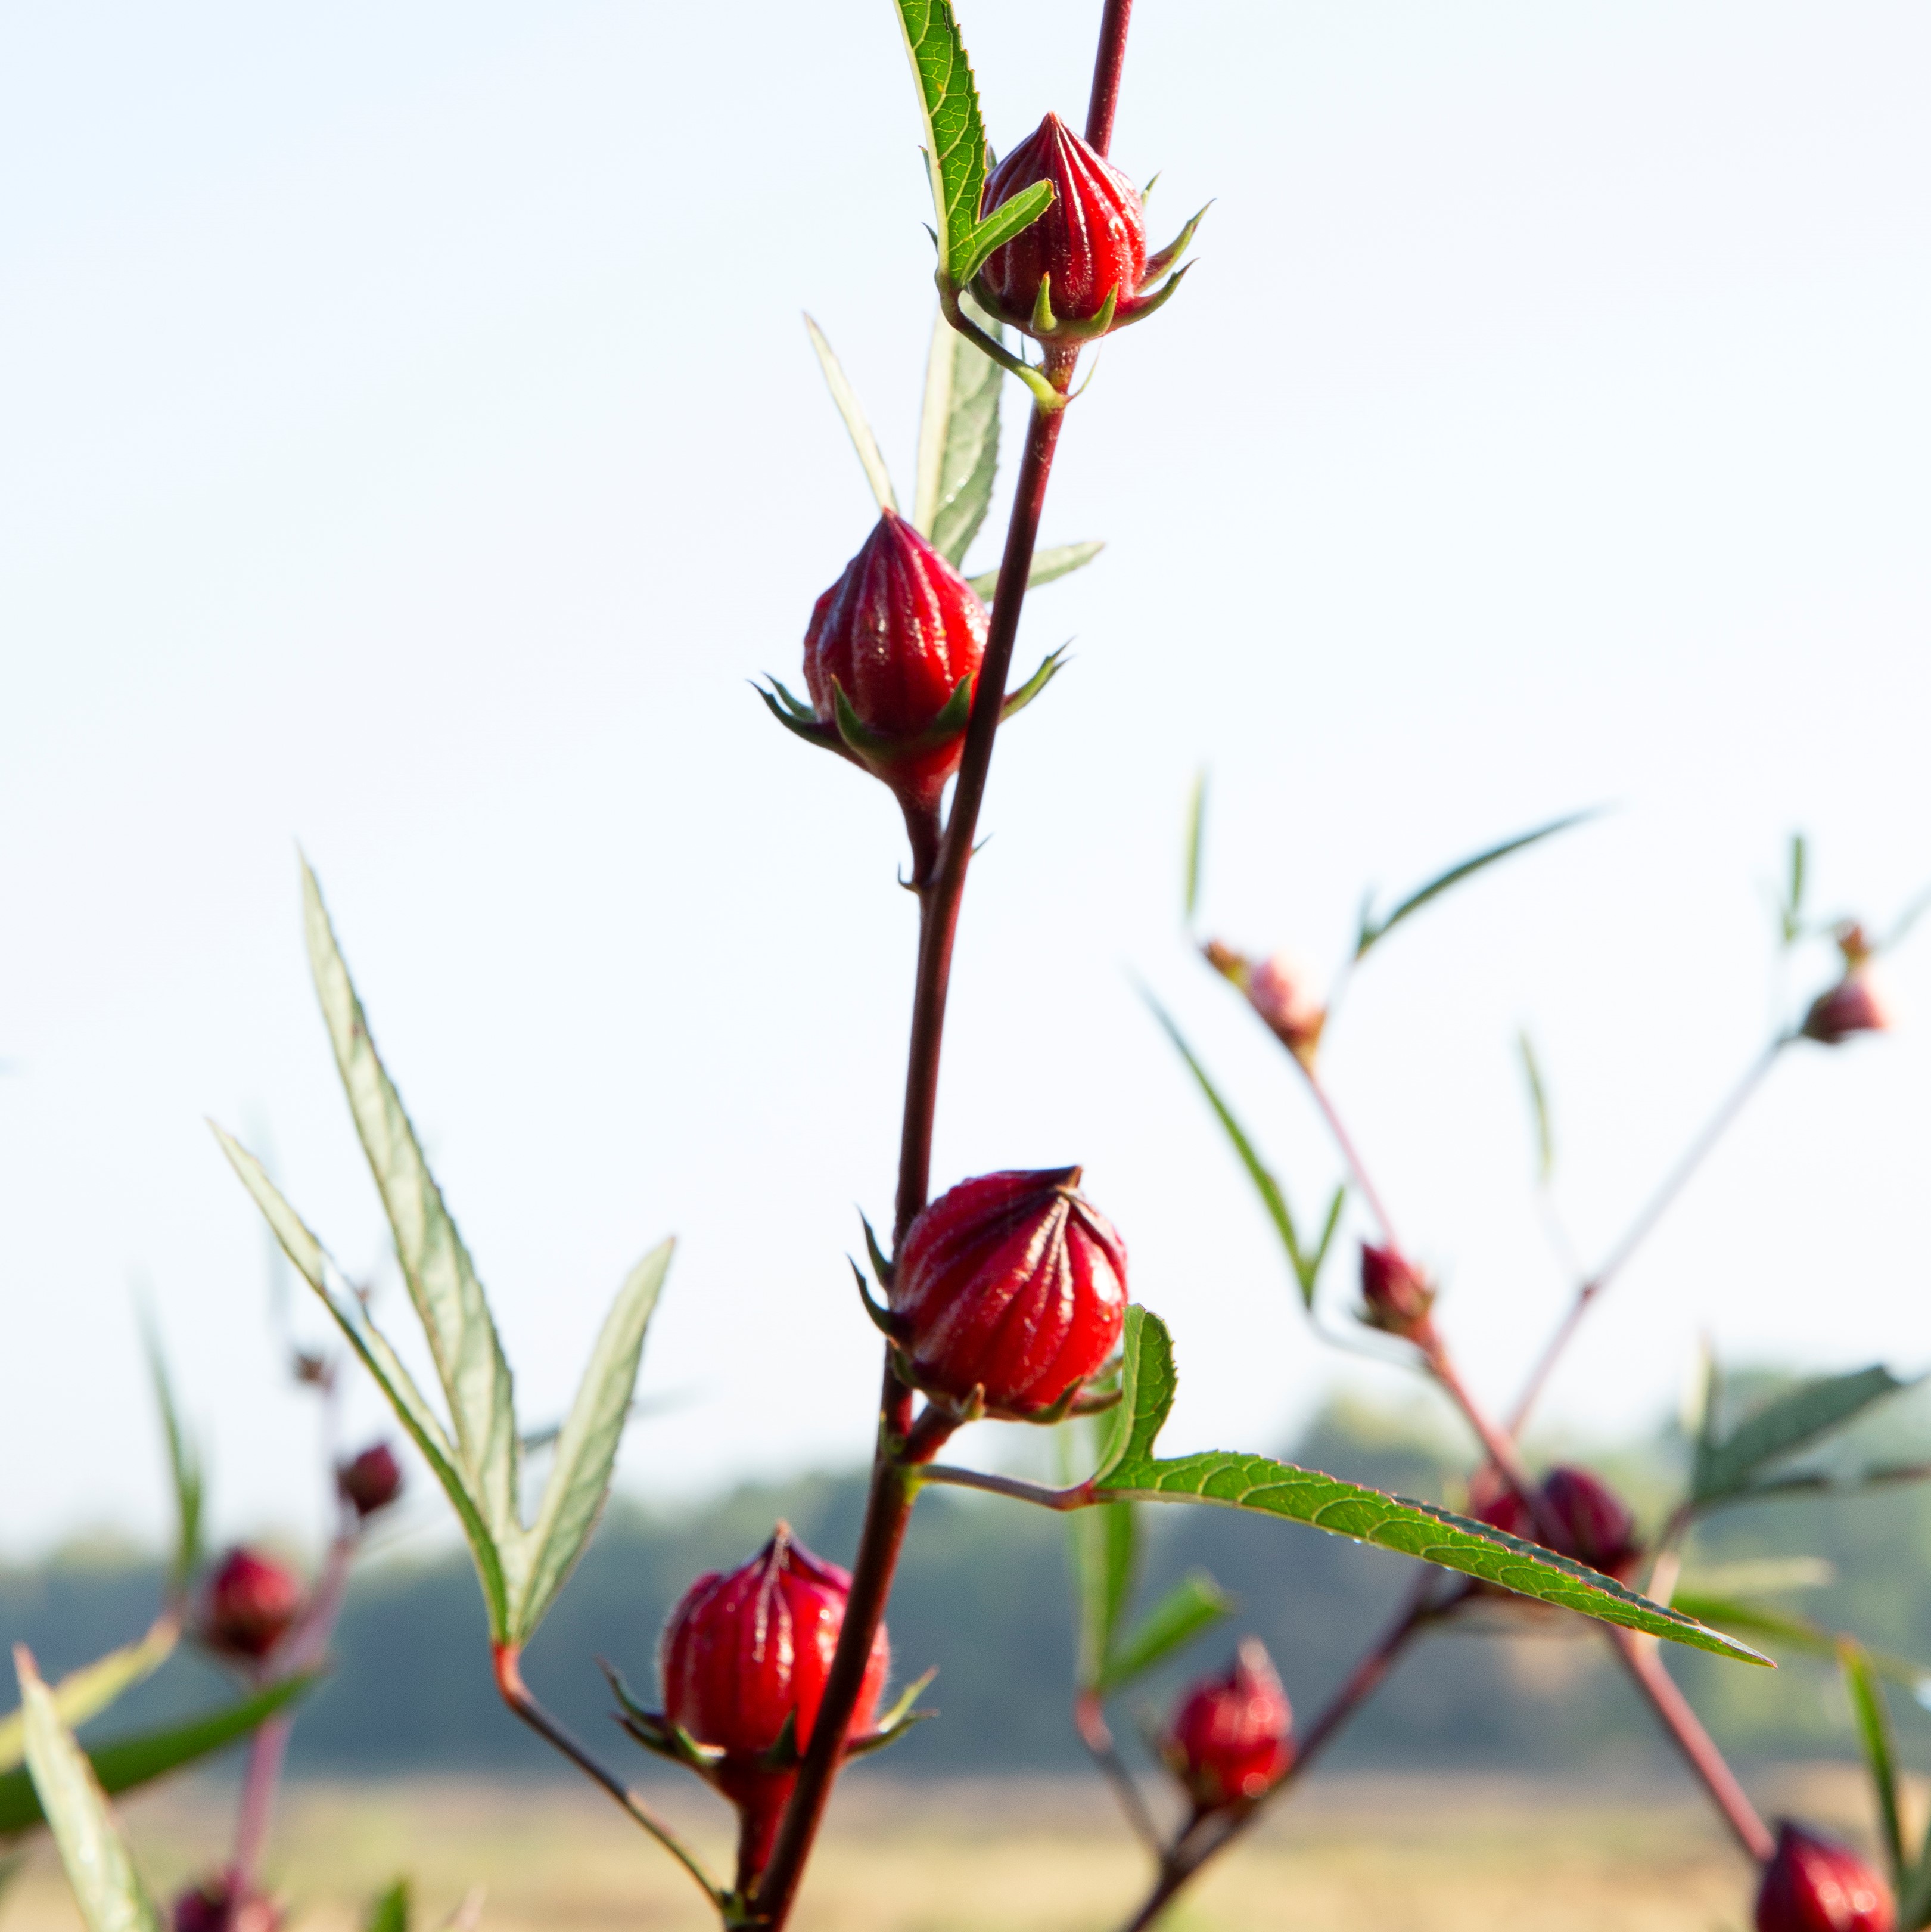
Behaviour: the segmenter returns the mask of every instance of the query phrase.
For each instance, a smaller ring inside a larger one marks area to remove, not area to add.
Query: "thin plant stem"
[[[520,1651],[513,1646],[499,1645],[493,1648],[494,1676],[499,1696],[511,1711],[604,1790],[629,1816],[677,1860],[721,1915],[728,1903],[726,1895],[669,1826],[654,1813],[636,1792],[606,1767],[546,1712],[526,1685],[520,1672]]]
[[[1161,1835],[1135,1776],[1119,1750],[1105,1720],[1101,1696],[1087,1690],[1077,1695],[1074,1705],[1075,1726],[1082,1743],[1113,1790],[1135,1836],[1159,1860],[1165,1856]]]
[[[1738,1116],[1744,1106],[1795,1036],[1783,1032],[1772,1040],[1675,1163],[1599,1267],[1578,1286],[1573,1301],[1540,1358],[1510,1414],[1510,1434],[1519,1436],[1549,1378],[1595,1300],[1624,1268]]]
[[[253,1897],[257,1887],[292,1724],[290,1718],[277,1714],[259,1725],[250,1742],[238,1810],[235,1844],[229,1877],[231,1895],[239,1903]]]
[[[1105,0],[1084,136],[1087,143],[1104,157],[1110,152],[1133,0]]]
[[[921,1481],[975,1490],[1030,1503],[1055,1511],[1065,1512],[1090,1506],[1096,1499],[1088,1484],[1056,1489],[1027,1480],[946,1465],[931,1464],[919,1472]]]
[[[1300,1068],[1354,1182],[1375,1216],[1385,1242],[1399,1252],[1400,1247],[1389,1212],[1323,1081],[1313,1067],[1295,1054],[1295,1064]]]

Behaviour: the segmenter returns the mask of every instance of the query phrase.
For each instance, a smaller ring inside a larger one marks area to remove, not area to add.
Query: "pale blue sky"
[[[128,1276],[152,1277],[191,1406],[208,1419],[219,1523],[313,1520],[310,1421],[272,1376],[254,1214],[200,1124],[269,1135],[293,1199],[353,1266],[380,1252],[379,1222],[304,982],[292,848],[318,865],[378,1036],[502,1311],[527,1412],[556,1412],[628,1264],[667,1231],[684,1238],[646,1364],[646,1389],[688,1398],[636,1432],[625,1480],[689,1490],[743,1472],[863,1453],[877,1352],[843,1261],[854,1204],[889,1208],[913,909],[892,884],[899,836],[885,794],[786,739],[746,686],[793,675],[814,597],[865,535],[870,506],[797,319],[808,308],[843,354],[901,476],[908,470],[931,297],[918,130],[891,9],[346,3],[324,9],[85,4],[15,8],[0,61],[0,1551],[41,1546],[80,1523],[157,1532],[162,1512]],[[1592,1252],[1745,1061],[1766,1026],[1768,924],[1761,895],[1792,825],[1813,838],[1820,894],[1884,916],[1931,878],[1931,18],[1921,5],[1141,3],[1116,157],[1165,232],[1210,196],[1200,268],[1159,320],[1111,345],[1067,428],[1048,538],[1112,547],[1028,608],[1022,662],[1075,638],[1075,662],[1002,742],[967,910],[936,1166],[941,1180],[994,1166],[1085,1162],[1184,1372],[1171,1441],[1270,1446],[1333,1372],[1293,1305],[1259,1210],[1139,1005],[1129,974],[1157,987],[1226,1078],[1301,1202],[1325,1193],[1333,1164],[1286,1072],[1175,927],[1180,816],[1190,773],[1210,763],[1216,787],[1206,914],[1252,946],[1342,947],[1364,884],[1395,890],[1494,836],[1599,800],[1615,814],[1475,889],[1390,943],[1332,1044],[1332,1076],[1409,1238],[1447,1282],[1444,1319],[1499,1400],[1564,1294],[1530,1189],[1512,1039],[1536,1029],[1556,1094],[1563,1200]],[[1597,1319],[1556,1405],[1592,1428],[1666,1402],[1697,1337],[1807,1362],[1931,1356],[1920,1178],[1931,1153],[1931,1051],[1923,1030],[1787,1066]],[[961,0],[994,140],[1078,112],[1097,4]],[[1931,939],[1896,962],[1907,1021],[1931,1016]]]

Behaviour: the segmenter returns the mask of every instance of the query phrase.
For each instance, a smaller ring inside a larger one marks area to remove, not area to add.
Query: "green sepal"
[[[1000,713],[1002,724],[1011,718],[1033,701],[1042,692],[1066,662],[1067,646],[1061,646],[1049,653],[1030,679],[1017,690],[1008,694],[1003,701]]]
[[[796,1771],[802,1760],[797,1743],[796,1706],[787,1711],[777,1738],[755,1760],[757,1769],[778,1774]]]
[[[869,1319],[881,1334],[893,1341],[903,1341],[907,1330],[903,1320],[874,1299],[864,1273],[854,1260],[850,1262],[860,1298]]]
[[[754,683],[752,686],[776,721],[800,739],[815,746],[847,757],[850,756],[832,728],[816,720],[815,712],[803,712],[788,708],[796,703],[775,679],[771,681],[784,698],[784,704],[763,686]]]
[[[1186,224],[1174,241],[1148,259],[1142,279],[1142,287],[1164,274],[1189,244],[1210,203],[1203,206]]]
[[[884,1255],[871,1224],[861,1210],[861,1220],[865,1234],[868,1256],[880,1285],[889,1291],[893,1282],[895,1273],[895,1264]]]
[[[649,1710],[635,1700],[620,1672],[601,1658],[598,1663],[620,1706],[616,1720],[628,1736],[648,1751],[691,1769],[708,1779],[725,1754],[721,1748],[700,1744],[682,1725],[671,1722],[663,1714]]]
[[[1042,274],[1029,322],[1029,332],[1036,338],[1049,338],[1058,333],[1058,322],[1051,305],[1050,272]]]
[[[939,1716],[937,1711],[914,1709],[916,1701],[934,1679],[938,1672],[934,1666],[908,1686],[892,1706],[880,1718],[871,1730],[847,1742],[845,1755],[849,1757],[870,1754],[897,1742],[916,1725]]]

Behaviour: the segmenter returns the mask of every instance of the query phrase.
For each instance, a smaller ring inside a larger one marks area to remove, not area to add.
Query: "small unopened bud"
[[[1284,950],[1249,969],[1244,983],[1248,998],[1261,1018],[1298,1059],[1311,1066],[1319,1043],[1327,1016],[1324,1006],[1314,990],[1313,976],[1306,964],[1294,954]]]
[[[1127,1303],[1126,1249],[1114,1227],[1075,1190],[1081,1170],[1071,1169],[995,1173],[961,1183],[922,1210],[906,1233],[895,1259],[888,1300],[901,1327],[901,1348],[917,1387],[962,1405],[979,1395],[988,1413],[1026,1420],[1053,1413],[1100,1369],[1120,1339]]]
[[[280,1932],[282,1914],[271,1900],[259,1895],[238,1900],[229,1879],[218,1876],[187,1888],[176,1898],[171,1909],[172,1932]]]
[[[808,1748],[846,1610],[851,1580],[847,1570],[812,1556],[781,1522],[763,1550],[738,1570],[698,1578],[672,1611],[659,1645],[664,1717],[696,1742],[723,1752],[712,1774],[717,1786],[740,1811],[739,1889],[748,1885],[767,1862],[784,1804],[796,1780],[796,1760]],[[847,1735],[856,1738],[870,1730],[890,1663],[888,1637],[882,1624],[875,1637]],[[769,1762],[789,1723],[796,1753],[788,1766]]]
[[[1201,1814],[1257,1800],[1280,1781],[1292,1762],[1291,1710],[1268,1652],[1257,1638],[1243,1640],[1228,1671],[1199,1682],[1187,1693],[1177,1708],[1162,1743],[1162,1755]]]
[[[1828,1046],[1837,1046],[1858,1034],[1888,1030],[1892,1023],[1892,1015],[1868,968],[1858,966],[1849,971],[1837,984],[1819,996],[1811,1006],[1801,1030],[1803,1036]]]
[[[392,1450],[386,1442],[378,1442],[366,1448],[340,1467],[337,1475],[340,1494],[352,1507],[359,1519],[365,1519],[393,1504],[401,1492],[403,1480],[402,1469]]]
[[[256,1664],[265,1659],[281,1642],[300,1610],[303,1598],[302,1587],[292,1571],[272,1559],[246,1548],[235,1548],[223,1558],[204,1587],[196,1632],[208,1649],[234,1660]]]
[[[1643,1552],[1633,1514],[1603,1480],[1582,1468],[1561,1466],[1551,1471],[1540,1484],[1540,1494],[1549,1516],[1562,1532],[1559,1550],[1606,1575],[1625,1580],[1633,1572]],[[1520,1540],[1546,1544],[1549,1541],[1523,1500],[1513,1489],[1504,1488],[1486,1502],[1478,1502],[1474,1512],[1481,1520]]]
[[[1362,1304],[1358,1316],[1366,1324],[1424,1346],[1433,1338],[1431,1312],[1436,1292],[1421,1273],[1391,1245],[1382,1247],[1364,1242],[1361,1254]]]
[[[1872,1868],[1845,1847],[1801,1830],[1786,1820],[1780,1824],[1775,1853],[1766,1864],[1756,1904],[1755,1924],[1758,1932],[1892,1932],[1896,1922],[1895,1906],[1885,1882]]]

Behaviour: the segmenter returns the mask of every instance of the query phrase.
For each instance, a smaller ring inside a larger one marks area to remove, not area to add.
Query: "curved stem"
[[[976,1490],[1031,1503],[1054,1511],[1065,1512],[1090,1506],[1096,1500],[1089,1484],[1057,1490],[1021,1479],[1002,1476],[946,1465],[931,1464],[919,1472],[922,1481]]]
[[[1081,1690],[1075,1699],[1073,1713],[1075,1728],[1083,1744],[1112,1789],[1135,1836],[1158,1859],[1165,1858],[1160,1834],[1135,1775],[1119,1750],[1105,1720],[1101,1697],[1091,1690]]]
[[[1389,1213],[1323,1082],[1314,1069],[1296,1054],[1294,1061],[1306,1078],[1312,1094],[1355,1185],[1369,1204],[1387,1245],[1399,1252],[1400,1246]]]
[[[499,1696],[510,1710],[607,1792],[637,1823],[676,1858],[721,1914],[727,1904],[726,1894],[709,1877],[693,1853],[634,1792],[603,1765],[544,1710],[527,1688],[520,1673],[520,1652],[513,1646],[493,1646],[494,1676]]]

